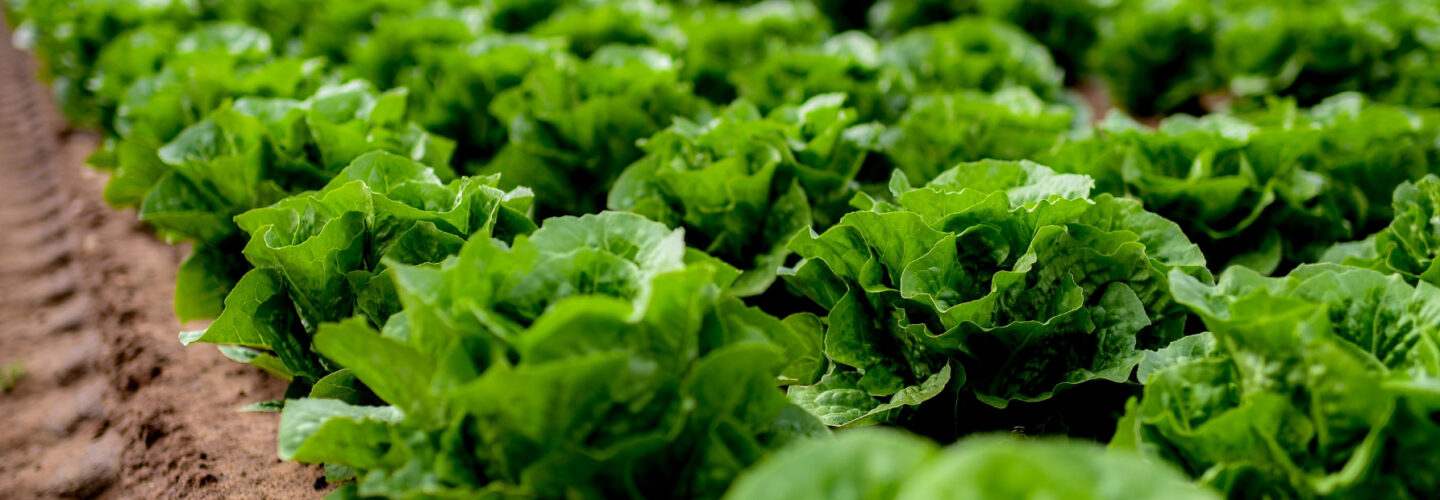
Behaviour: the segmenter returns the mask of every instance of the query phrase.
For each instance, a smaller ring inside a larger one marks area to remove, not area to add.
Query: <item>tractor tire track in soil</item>
[[[99,143],[93,134],[66,130],[45,87],[36,81],[34,61],[11,46],[9,31],[0,18],[0,216],[0,498],[318,498],[325,486],[320,468],[278,461],[275,450],[278,415],[236,412],[245,403],[282,397],[284,382],[228,360],[211,347],[183,348],[177,340],[178,324],[171,310],[175,272],[185,250],[163,244],[138,221],[134,210],[116,210],[102,203],[105,175],[86,166],[84,159]]]

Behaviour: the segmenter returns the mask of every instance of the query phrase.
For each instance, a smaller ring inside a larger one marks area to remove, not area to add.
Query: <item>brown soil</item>
[[[0,498],[318,498],[324,488],[323,474],[317,467],[281,462],[276,457],[277,415],[235,411],[248,402],[280,398],[285,384],[250,367],[227,360],[211,347],[182,348],[176,337],[181,328],[172,314],[173,280],[184,250],[161,243],[139,223],[133,210],[115,210],[100,201],[105,175],[83,165],[99,140],[93,134],[65,131],[47,91],[33,80],[34,62],[10,46],[10,34],[0,21],[0,214]]]
[[[1078,92],[1089,109],[1091,116],[1092,123],[1098,123],[1103,120],[1107,113],[1113,110],[1113,103],[1108,86],[1104,80],[1098,77],[1092,76],[1081,79],[1076,86],[1072,87],[1074,91]]]

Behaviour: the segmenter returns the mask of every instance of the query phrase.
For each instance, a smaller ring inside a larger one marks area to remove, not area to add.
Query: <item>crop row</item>
[[[281,410],[280,458],[324,465],[339,498],[866,497],[1316,498],[1440,496],[1440,287],[1440,133],[1432,8],[1417,2],[1178,2],[1161,12],[1153,2],[879,2],[860,17],[851,3],[663,4],[645,2],[189,1],[23,1],[10,4],[19,39],[36,50],[70,120],[106,133],[92,165],[113,171],[104,196],[115,206],[130,206],[166,240],[194,244],[177,277],[175,311],[182,320],[214,318],[208,328],[179,335],[291,381],[285,400],[255,403],[248,410]],[[1061,69],[1106,76],[1124,107],[1143,114],[1169,111],[1218,88],[1232,93],[1231,112],[1171,116],[1149,127],[1116,112],[1096,121]],[[1019,441],[981,433],[1071,436]]]

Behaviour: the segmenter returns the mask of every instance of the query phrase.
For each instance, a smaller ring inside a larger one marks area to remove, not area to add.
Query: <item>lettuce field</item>
[[[84,172],[62,173],[54,148],[13,160],[14,179],[96,177],[96,187],[27,192],[26,201],[64,196],[109,207],[49,227],[119,220],[128,242],[176,258],[156,281],[85,272],[87,257],[118,240],[85,238],[69,263],[105,307],[81,305],[110,346],[96,366],[112,381],[90,397],[115,409],[169,407],[148,420],[104,420],[96,435],[120,435],[108,481],[14,491],[62,497],[505,499],[1440,499],[1440,2],[1429,0],[767,0],[762,2],[694,0],[6,0],[9,40],[36,62],[7,64],[15,82],[43,82],[45,111],[0,110],[0,122],[53,112],[62,132],[0,145],[90,137]],[[166,311],[142,318],[167,338],[148,378],[130,363],[137,310],[110,292],[163,295]],[[0,355],[4,398],[40,397],[75,384],[45,385],[45,355]],[[187,432],[233,418],[264,456],[224,454]],[[202,364],[218,385],[188,386],[183,404],[145,386],[182,383],[185,363]],[[0,474],[52,475],[17,453],[0,457]],[[149,451],[156,442],[185,449],[167,464]],[[130,267],[150,261],[109,251]]]

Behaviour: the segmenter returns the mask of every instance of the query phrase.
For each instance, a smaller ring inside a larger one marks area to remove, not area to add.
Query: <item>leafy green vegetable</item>
[[[401,306],[389,276],[391,265],[438,262],[459,251],[466,237],[476,234],[508,240],[535,229],[527,215],[532,201],[528,190],[505,192],[495,187],[499,179],[465,177],[443,184],[430,167],[393,154],[377,151],[360,156],[319,191],[303,193],[234,217],[237,225],[251,236],[243,255],[253,267],[224,299],[224,311],[205,331],[182,334],[182,341],[234,345],[273,353],[244,360],[312,385],[334,369],[311,352],[310,337],[320,324],[361,315],[374,325],[383,325]],[[274,366],[277,358],[284,370]]]
[[[810,2],[801,0],[768,0],[748,6],[733,6],[728,4],[704,5],[686,15],[676,16],[675,22],[683,37],[666,36],[660,42],[666,50],[684,62],[680,69],[682,78],[693,83],[696,93],[718,103],[728,103],[735,99],[737,90],[732,82],[743,77],[771,53],[790,47],[807,46],[819,43],[830,34],[827,26],[829,22]]]
[[[1025,33],[1007,23],[985,18],[961,18],[953,21],[912,30],[885,44],[881,59],[887,65],[899,70],[901,83],[898,89],[914,92],[966,89],[994,92],[1011,87],[1023,87],[1046,99],[1058,99],[1063,76],[1046,49]]]
[[[1440,437],[1440,428],[1432,418],[1440,403],[1433,380],[1440,371],[1440,290],[1423,282],[1417,287],[1373,271],[1330,265],[1301,266],[1284,278],[1265,278],[1246,268],[1232,268],[1212,287],[1172,271],[1171,279],[1176,299],[1194,310],[1214,333],[1213,352],[1160,370],[1149,376],[1142,400],[1131,405],[1112,446],[1137,449],[1176,464],[1205,483],[1233,495],[1299,498],[1371,496],[1390,498],[1430,498],[1438,492],[1431,465],[1437,460],[1432,446]]]
[[[1362,91],[1386,103],[1428,107],[1440,103],[1440,79],[1433,65],[1440,53],[1440,41],[1432,35],[1440,25],[1440,11],[1434,3],[1391,0],[1278,0],[1239,2],[1214,2],[1203,0],[1144,1],[1124,0],[1097,20],[1099,41],[1089,58],[1092,67],[1107,78],[1117,99],[1126,109],[1143,116],[1197,108],[1198,101],[1207,94],[1238,98],[1242,108],[1270,94],[1294,97],[1307,107],[1342,91]]]
[[[478,7],[457,7],[445,2],[412,2],[420,6],[409,11],[375,18],[371,32],[343,49],[347,68],[355,77],[363,78],[382,88],[389,88],[398,84],[398,78],[405,76],[407,70],[417,66],[433,47],[459,46],[476,38],[484,31],[483,13]]]
[[[242,99],[185,129],[157,152],[168,171],[140,173],[160,175],[142,203],[140,217],[171,239],[214,241],[230,232],[229,216],[241,211],[270,203],[285,193],[322,185],[359,155],[374,149],[386,149],[403,153],[436,169],[442,178],[454,177],[447,164],[454,144],[404,122],[406,91],[401,89],[379,94],[361,80],[344,84],[324,87],[304,101],[252,97]]]
[[[112,172],[105,199],[130,206],[165,240],[195,244],[176,279],[178,317],[217,319],[180,340],[217,344],[222,355],[292,381],[284,399],[256,402],[242,411],[282,411],[281,457],[324,465],[336,498],[1026,497],[1087,498],[1212,497],[1206,486],[1242,498],[1440,498],[1437,419],[1440,409],[1440,177],[1440,12],[1433,3],[1398,0],[998,0],[685,2],[596,0],[7,0],[17,44],[34,50],[72,124],[100,129],[105,143],[90,162]],[[1188,484],[1164,466],[1089,445],[965,437],[992,430],[1092,438],[1177,467],[1206,487]],[[1140,120],[1114,114],[1094,128],[1081,128],[1106,101],[1092,75],[1108,79],[1116,101]],[[886,423],[959,445],[949,449],[904,434],[828,429]],[[1209,271],[1233,266],[1216,286]]]
[[[1119,106],[1139,116],[1151,116],[1193,106],[1200,94],[1219,87],[1218,77],[1213,68],[1215,11],[1210,0],[1167,0],[1163,1],[1123,0],[1111,15],[1097,20],[1098,41],[1089,56],[1089,65],[1107,80],[1111,93]]]
[[[173,50],[175,45],[150,42],[171,40],[178,35],[178,28],[192,24],[197,20],[184,1],[168,0],[141,2],[118,0],[25,0],[8,6],[10,13],[24,22],[17,28],[17,45],[37,51],[42,62],[41,75],[51,82],[59,106],[69,119],[85,125],[104,125],[106,121],[100,111],[100,98],[90,90],[90,82],[98,72],[97,67],[108,47],[115,47],[113,52],[138,63],[136,69],[143,69],[163,55],[159,49]],[[117,40],[131,30],[144,25],[148,34],[137,35],[126,40]],[[131,68],[111,68],[133,73]],[[124,49],[126,45],[139,48],[133,51]],[[145,38],[158,35],[158,40]]]
[[[518,237],[508,246],[486,239],[472,238],[454,259],[447,259],[442,268],[402,267],[395,271],[403,293],[399,296],[406,305],[406,320],[411,330],[423,329],[438,332],[481,327],[503,341],[517,334],[557,302],[573,295],[603,295],[638,303],[649,300],[649,294],[664,293],[664,300],[693,300],[687,296],[657,291],[652,281],[655,276],[683,269],[706,286],[693,286],[724,293],[740,274],[737,270],[705,254],[685,247],[684,232],[630,213],[606,212],[596,215],[551,218],[533,235]],[[785,347],[794,370],[785,372],[787,381],[806,383],[813,381],[823,367],[808,328],[797,332],[756,310],[746,309],[738,299],[728,298],[711,298],[734,320],[745,316],[751,334],[762,334]],[[418,342],[447,342],[451,334],[430,333],[436,337]]]
[[[824,342],[826,356],[836,364],[818,386],[792,388],[791,396],[832,425],[861,425],[893,418],[893,410],[934,398],[947,383],[995,407],[1045,400],[1061,389],[1093,380],[1126,381],[1143,356],[1142,350],[1160,348],[1183,335],[1186,314],[1169,296],[1166,272],[1173,269],[1208,280],[1203,257],[1174,224],[1143,210],[1137,202],[1103,195],[1090,199],[1091,178],[1058,173],[1038,164],[989,161],[961,165],[914,189],[898,171],[890,186],[895,203],[860,199],[869,209],[851,213],[823,234],[798,235],[789,247],[806,260],[783,274],[792,286],[830,312]]]
[[[470,42],[456,44],[446,44],[418,49],[410,54],[416,59],[413,65],[395,75],[394,82],[411,90],[411,118],[428,131],[457,140],[456,164],[485,161],[494,156],[507,142],[507,124],[489,113],[489,106],[502,91],[518,86],[534,67],[548,65],[562,47],[559,40],[537,39],[522,35],[483,35]]]
[[[125,92],[123,104],[118,107],[112,124],[117,136],[89,159],[92,165],[116,170],[105,189],[106,201],[114,205],[133,205],[141,202],[167,168],[158,157],[159,149],[179,135],[182,130],[197,123],[232,99],[250,96],[285,98],[301,97],[315,93],[320,87],[334,82],[324,76],[324,63],[320,60],[278,59],[259,64],[250,63],[222,52],[171,58],[159,72],[136,79]]]
[[[718,497],[742,468],[792,438],[826,432],[813,417],[791,406],[777,386],[786,382],[789,341],[803,339],[781,321],[747,307],[723,293],[724,282],[737,274],[717,261],[685,252],[683,234],[630,213],[551,219],[530,237],[520,236],[509,248],[483,236],[471,239],[459,255],[439,266],[396,266],[396,288],[406,309],[377,334],[356,320],[322,326],[314,344],[323,355],[346,367],[390,406],[356,406],[329,399],[288,400],[282,416],[281,458],[348,466],[359,472],[357,494],[402,497],[419,495],[465,497],[490,494],[532,496]]]
[[[1217,24],[1215,38],[1217,72],[1228,84],[1227,89],[1241,98],[1277,94],[1293,96],[1306,106],[1343,91],[1363,90],[1382,101],[1417,106],[1440,105],[1440,81],[1429,67],[1440,53],[1440,42],[1428,33],[1440,27],[1440,8],[1433,3],[1382,0],[1359,2],[1239,2],[1229,5]]]
[[[1104,450],[1093,444],[1055,440],[1028,440],[996,435],[969,438],[942,450],[930,441],[892,430],[860,429],[844,432],[832,439],[807,440],[787,447],[742,476],[725,497],[733,499],[758,499],[823,498],[850,500],[877,498],[919,499],[948,498],[1189,499],[1220,498],[1214,492],[1195,487],[1169,467],[1146,462],[1134,454]]]
[[[846,28],[863,28],[884,38],[901,35],[918,27],[951,21],[958,17],[981,16],[1011,23],[1027,32],[1048,49],[1059,66],[1065,69],[1067,81],[1074,81],[1083,71],[1090,71],[1085,57],[1097,41],[1100,20],[1110,15],[1120,2],[1113,0],[910,0],[844,1],[822,0],[816,2],[837,25]]]
[[[1440,286],[1440,177],[1430,175],[1415,183],[1405,182],[1396,188],[1393,198],[1395,218],[1387,228],[1361,241],[1338,244],[1327,251],[1322,260],[1347,264],[1401,275],[1411,282],[1421,281]]]
[[[969,91],[951,94],[929,94],[917,96],[883,141],[886,155],[894,165],[908,176],[920,180],[931,179],[953,164],[986,159],[1015,160],[1033,157],[1052,148],[1071,127],[1073,112],[1065,106],[1045,104],[1026,88],[1009,88],[990,95]]]
[[[650,0],[621,1],[577,2],[560,8],[528,30],[530,34],[540,37],[555,37],[564,39],[570,51],[581,57],[589,57],[602,47],[609,44],[644,46],[654,45],[658,39],[664,37],[663,27],[670,23],[671,11],[668,5]]]
[[[183,267],[177,287],[181,301],[216,295],[190,292],[218,288],[224,290],[235,278],[234,257],[226,257],[227,250],[244,246],[232,217],[244,211],[276,202],[290,193],[323,186],[354,158],[375,149],[401,152],[432,167],[443,180],[454,177],[447,164],[454,144],[404,121],[406,93],[403,89],[377,94],[361,80],[322,88],[305,101],[251,97],[243,98],[188,127],[150,158],[138,146],[139,158],[124,161],[111,183],[135,194],[147,190],[140,208],[140,219],[156,228],[169,241],[195,241],[198,247]],[[211,316],[219,312],[219,303],[178,303],[177,310],[184,319]]]
[[[491,114],[508,126],[508,142],[483,171],[503,173],[505,181],[535,188],[544,213],[589,213],[603,206],[605,194],[623,169],[642,155],[635,142],[668,126],[674,117],[696,116],[703,110],[703,101],[693,95],[688,85],[679,79],[675,60],[653,49],[615,45],[604,47],[584,62],[561,56],[531,70],[519,85],[499,93],[490,104]]]
[[[610,209],[634,211],[671,226],[684,226],[689,232],[691,244],[745,271],[731,291],[741,295],[760,294],[775,280],[777,270],[789,253],[785,246],[789,239],[817,219],[825,226],[834,221],[853,192],[853,180],[870,149],[874,148],[881,130],[877,124],[855,124],[857,112],[842,106],[844,95],[828,94],[812,98],[802,105],[781,107],[764,118],[748,101],[737,101],[710,123],[698,124],[683,119],[643,143],[648,155],[625,170],[608,196]]]
[[[134,80],[153,74],[176,58],[189,58],[202,54],[220,58],[239,58],[255,65],[276,55],[337,57],[358,35],[372,30],[371,20],[383,13],[405,12],[425,3],[406,0],[357,0],[342,2],[327,0],[245,0],[222,2],[183,0],[155,0],[140,2],[125,0],[14,0],[7,2],[12,21],[23,20],[17,28],[17,41],[35,50],[67,116],[77,123],[109,129],[117,108],[126,101],[125,93]]]
[[[1110,0],[977,0],[981,14],[1007,21],[1026,31],[1049,50],[1057,65],[1064,70],[1067,82],[1076,81],[1088,71],[1086,56],[1099,39],[1098,20],[1109,15],[1121,2]]]
[[[949,23],[921,28],[882,44],[862,32],[844,32],[814,46],[792,46],[763,60],[758,67],[730,74],[741,96],[767,111],[785,104],[798,104],[814,96],[827,93],[845,93],[864,121],[893,122],[905,110],[911,94],[966,89],[993,92],[1010,87],[1025,87],[1045,98],[1058,98],[1062,76],[1044,48],[1024,33],[1002,22],[986,19],[963,18]]]
[[[130,93],[135,81],[150,77],[157,68],[169,69],[172,62],[192,67],[202,62],[213,64],[222,61],[235,65],[258,65],[270,59],[274,52],[273,41],[264,31],[238,22],[217,22],[195,26],[188,32],[180,33],[168,24],[151,25],[126,33],[104,47],[96,61],[93,70],[95,74],[86,84],[88,92],[93,92],[101,112],[101,125],[123,135],[127,125],[119,115],[122,107],[138,104]]]
[[[1437,117],[1431,112],[1416,113],[1404,108],[1368,103],[1356,95],[1341,95],[1305,112],[1296,111],[1292,103],[1277,102],[1266,113],[1243,117],[1218,113],[1197,118],[1183,114],[1166,119],[1153,131],[1117,115],[1109,116],[1092,137],[1067,143],[1039,157],[1059,170],[1093,176],[1100,191],[1137,196],[1150,210],[1182,223],[1187,235],[1199,243],[1217,270],[1228,264],[1243,264],[1266,274],[1316,260],[1327,246],[1368,233],[1387,221],[1390,192],[1399,182],[1420,178],[1435,169]]]
[[[861,121],[892,121],[904,108],[904,95],[886,95],[884,89],[891,86],[893,78],[883,72],[881,65],[881,45],[869,35],[854,31],[837,34],[816,45],[782,46],[752,67],[729,73],[739,97],[755,104],[763,113],[787,105],[798,105],[815,96],[830,93],[846,94],[849,105],[857,109]]]

